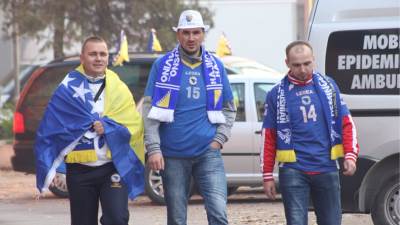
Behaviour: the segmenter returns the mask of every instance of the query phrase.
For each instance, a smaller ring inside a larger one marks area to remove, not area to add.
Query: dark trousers
[[[127,225],[129,220],[128,201],[128,194],[126,188],[112,163],[108,163],[104,165],[96,167],[92,167],[80,164],[67,164],[67,170],[66,177],[70,203],[71,219],[71,225],[98,225],[98,214],[99,200],[102,208],[102,215],[99,222],[103,225]]]

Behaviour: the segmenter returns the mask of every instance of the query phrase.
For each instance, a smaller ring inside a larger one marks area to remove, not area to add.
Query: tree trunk
[[[104,16],[105,15],[109,15],[111,14],[110,11],[108,0],[99,0],[101,1],[97,1],[96,8],[97,14],[96,12],[97,20],[98,24],[97,25],[99,30],[98,31],[97,35],[103,38],[107,41],[109,42],[110,40],[110,38],[113,32],[112,30],[108,29],[108,28],[112,27],[108,24],[110,23],[110,19],[109,18]]]
[[[60,6],[59,13],[60,11],[60,16],[57,16],[54,20],[54,32],[53,43],[54,59],[60,58],[64,57],[63,46],[64,48],[64,42],[63,42],[65,31],[65,27],[64,23],[65,17],[65,7],[62,3]]]

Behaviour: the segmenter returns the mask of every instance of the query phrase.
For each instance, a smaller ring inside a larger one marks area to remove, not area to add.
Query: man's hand
[[[163,157],[161,153],[156,153],[151,155],[150,155],[148,159],[147,158],[147,163],[150,169],[155,170],[164,170],[164,161]]]
[[[210,145],[212,147],[210,148],[217,149],[221,149],[222,147],[220,143],[216,141],[212,141]]]
[[[347,176],[351,176],[355,173],[356,169],[356,164],[353,160],[349,159],[345,159],[347,160],[344,160],[343,165],[344,169],[343,174]]]
[[[100,135],[104,134],[104,128],[101,122],[99,121],[95,121],[93,124],[93,128],[98,135]]]
[[[264,181],[263,185],[264,187],[264,191],[268,198],[274,200],[275,200],[276,193],[275,182],[274,180],[267,180],[269,181]]]

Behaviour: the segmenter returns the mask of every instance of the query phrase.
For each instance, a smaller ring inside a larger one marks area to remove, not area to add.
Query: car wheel
[[[146,166],[145,173],[145,190],[148,197],[154,202],[158,204],[165,204],[163,186],[161,176],[159,171],[156,171],[152,170]]]
[[[59,197],[66,198],[69,196],[66,181],[66,175],[61,173],[56,173],[56,174],[53,180],[53,184],[49,186],[49,190],[54,194]]]
[[[145,173],[145,191],[147,195],[153,202],[161,205],[165,205],[164,193],[162,180],[160,172],[152,170],[146,166]],[[193,179],[192,179],[190,184],[190,188],[189,199],[196,191],[196,190]]]
[[[374,224],[385,225],[396,225],[400,224],[400,181],[397,174],[397,178],[389,181],[385,183],[383,187],[377,196],[377,198],[373,207],[371,214]]]

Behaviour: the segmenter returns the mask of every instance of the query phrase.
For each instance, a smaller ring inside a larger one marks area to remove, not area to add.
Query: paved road
[[[29,199],[21,199],[9,201],[0,201],[0,225],[67,225],[70,223],[69,214],[69,206],[67,200],[59,199],[53,196],[49,196],[39,200]],[[230,197],[228,208],[228,215],[231,225],[284,225],[283,208],[280,201],[270,202],[262,199],[256,194],[243,193]],[[161,225],[166,224],[166,214],[165,207],[152,204],[145,196],[141,196],[137,201],[129,203],[129,208],[131,215],[129,224],[140,225]],[[192,200],[189,207],[188,218],[189,225],[207,225],[205,212],[200,200]],[[343,214],[343,225],[352,225],[356,224],[373,225],[368,215],[352,214]],[[309,214],[310,220],[309,224],[316,225],[314,216],[311,211]]]
[[[70,224],[69,213],[69,203],[67,199],[60,199],[49,193],[37,201],[35,197],[36,192],[34,175],[15,172],[10,169],[9,156],[12,155],[10,146],[0,146],[0,225],[66,225]],[[240,188],[237,193],[229,197],[228,212],[229,221],[231,225],[284,225],[285,221],[282,203],[279,201],[273,201],[267,200],[260,189]],[[129,209],[131,216],[129,225],[162,225],[166,224],[166,211],[164,206],[155,205],[145,196],[140,196],[134,201],[129,203]],[[188,225],[207,225],[206,216],[202,201],[199,196],[194,196],[190,202],[188,213]],[[355,214],[344,214],[342,225],[349,225],[360,224],[365,225],[373,225],[369,215]],[[309,216],[310,220],[309,225],[316,225],[314,213],[310,211]]]

